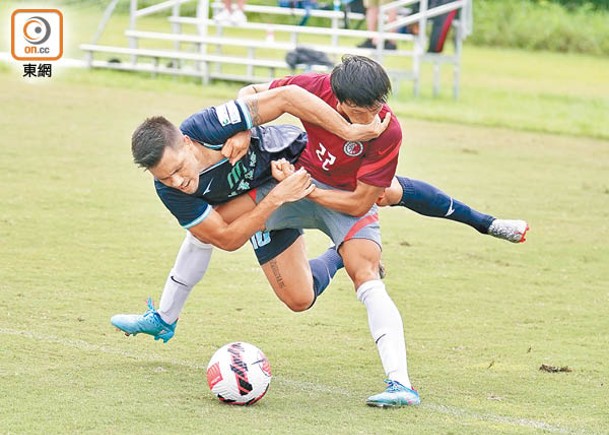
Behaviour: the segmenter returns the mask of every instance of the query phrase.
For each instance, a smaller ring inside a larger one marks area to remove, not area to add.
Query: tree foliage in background
[[[569,10],[574,10],[582,8],[590,10],[609,10],[609,0],[473,0],[475,8],[480,3],[522,3],[530,3],[536,5],[543,5],[548,3],[552,3],[560,5]]]
[[[609,0],[473,0],[474,8],[474,32],[466,42],[481,46],[516,48],[531,50],[543,50],[557,52],[569,52],[609,56]],[[102,9],[106,7],[110,0],[63,0],[69,5],[97,5]],[[182,5],[182,14],[194,16],[196,11],[196,0]],[[277,5],[279,0],[247,0],[251,4]],[[116,11],[123,13],[129,13],[129,1],[120,1]],[[295,24],[299,21],[292,17],[276,17],[277,23]],[[138,0],[139,8],[162,2],[161,0]],[[316,20],[311,20],[310,25]]]
[[[560,4],[571,10],[576,9],[581,7],[585,7],[592,8],[600,10],[600,9],[609,10],[609,0],[549,0],[555,3]],[[534,0],[535,2],[540,3],[546,0]]]
[[[477,45],[519,48],[560,52],[573,52],[609,56],[609,11],[597,9],[591,2],[582,2],[562,0],[549,1],[537,0],[504,1],[492,0],[474,0],[474,32],[468,41]],[[608,0],[597,0],[599,4],[607,4]],[[557,3],[572,3],[568,8]],[[573,8],[574,3],[584,3],[579,7]]]

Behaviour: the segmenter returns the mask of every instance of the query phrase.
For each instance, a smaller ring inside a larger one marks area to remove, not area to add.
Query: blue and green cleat
[[[124,332],[126,336],[133,335],[140,333],[151,335],[157,340],[161,339],[165,343],[174,336],[177,320],[171,325],[162,320],[162,319],[154,307],[152,299],[148,298],[148,310],[143,314],[120,314],[114,315],[111,319],[112,325]]]
[[[383,407],[381,408],[396,407],[420,405],[420,398],[417,391],[406,387],[397,381],[387,379],[384,381],[388,384],[386,390],[383,392],[369,397],[366,402],[367,406]]]

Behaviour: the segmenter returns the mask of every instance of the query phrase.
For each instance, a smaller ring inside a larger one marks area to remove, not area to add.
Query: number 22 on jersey
[[[322,163],[322,168],[326,171],[330,170],[329,166],[333,165],[336,159],[336,157],[327,150],[322,143],[318,143],[319,148],[316,150],[316,154],[319,159]]]

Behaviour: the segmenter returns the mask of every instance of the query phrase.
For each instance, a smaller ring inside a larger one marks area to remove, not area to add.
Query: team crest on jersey
[[[344,153],[348,156],[352,157],[356,157],[363,153],[364,148],[363,144],[360,142],[354,142],[350,141],[345,143],[344,148]]]

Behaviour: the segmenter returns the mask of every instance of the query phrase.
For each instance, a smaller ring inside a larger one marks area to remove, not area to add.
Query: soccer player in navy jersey
[[[275,187],[265,185],[264,195],[257,194],[257,206],[229,221],[209,205],[215,200],[222,201],[255,186],[261,174],[256,170],[269,166],[268,160],[257,150],[286,152],[289,160],[294,151],[307,145],[302,133],[293,127],[276,127],[258,128],[251,139],[256,143],[232,168],[214,147],[223,143],[232,132],[249,126],[243,104],[237,101],[191,116],[178,129],[162,117],[150,118],[137,128],[132,137],[132,150],[135,162],[149,170],[155,178],[155,186],[159,196],[189,234],[182,247],[165,287],[158,313],[150,303],[150,310],[143,315],[117,315],[112,318],[112,323],[128,334],[147,333],[165,341],[173,336],[179,313],[192,287],[201,277],[207,267],[211,247],[206,243],[226,249],[236,249],[268,221],[271,212],[287,201],[295,200],[316,190],[309,182],[309,174],[301,169],[289,175]],[[406,357],[401,318],[378,276],[380,253],[380,234],[375,209],[370,210],[364,217],[355,217],[331,210],[312,202],[302,204],[304,212],[296,211],[302,219],[311,212],[322,219],[310,222],[289,220],[290,211],[280,219],[282,231],[267,233],[255,242],[257,256],[268,277],[276,259],[281,263],[290,259],[292,254],[303,254],[301,231],[287,228],[313,227],[323,229],[340,248],[347,268],[358,290],[358,296],[368,307],[372,330],[388,377],[389,388],[382,394],[391,396],[382,405],[397,406],[419,403],[418,393],[410,388],[406,366]],[[326,129],[332,130],[332,121],[340,127],[346,120],[321,101],[322,108],[307,104],[308,113],[291,112],[307,122],[322,123]],[[312,281],[311,272],[306,261],[295,275],[305,278],[298,285]],[[370,123],[379,134],[388,125],[377,122],[381,119],[375,115]],[[276,191],[287,184],[290,188],[284,196]],[[372,259],[362,255],[364,248],[371,250]],[[219,195],[214,200],[210,194],[217,187]],[[275,163],[272,167],[277,172],[282,163]],[[305,291],[312,293],[312,285],[305,285]],[[391,153],[392,159],[397,158],[397,150]],[[278,93],[279,89],[267,91],[271,94]],[[295,90],[305,91],[298,87],[288,87]],[[267,133],[275,128],[276,134]],[[266,93],[253,96],[264,97]]]
[[[188,232],[163,291],[158,312],[152,306],[144,316],[120,315],[112,317],[112,323],[128,334],[146,333],[166,342],[174,335],[176,321],[192,287],[203,277],[210,259],[212,245],[228,250],[234,250],[242,245],[257,231],[264,228],[264,224],[270,213],[283,203],[309,194],[314,188],[306,171],[301,171],[278,185],[255,209],[243,212],[227,221],[211,205],[227,201],[271,179],[271,159],[286,159],[294,162],[306,144],[303,132],[293,126],[255,128],[249,151],[232,166],[223,155],[222,144],[237,132],[276,118],[284,112],[316,124],[322,124],[347,140],[362,140],[378,136],[388,125],[388,118],[381,122],[378,117],[367,125],[352,125],[318,98],[299,87],[294,86],[259,94],[204,110],[193,115],[183,122],[179,129],[162,117],[149,118],[137,128],[132,137],[132,151],[135,163],[149,170],[155,178],[155,188],[162,201]],[[293,239],[300,234],[285,231],[280,234]],[[285,238],[279,237],[276,241],[281,247]]]

